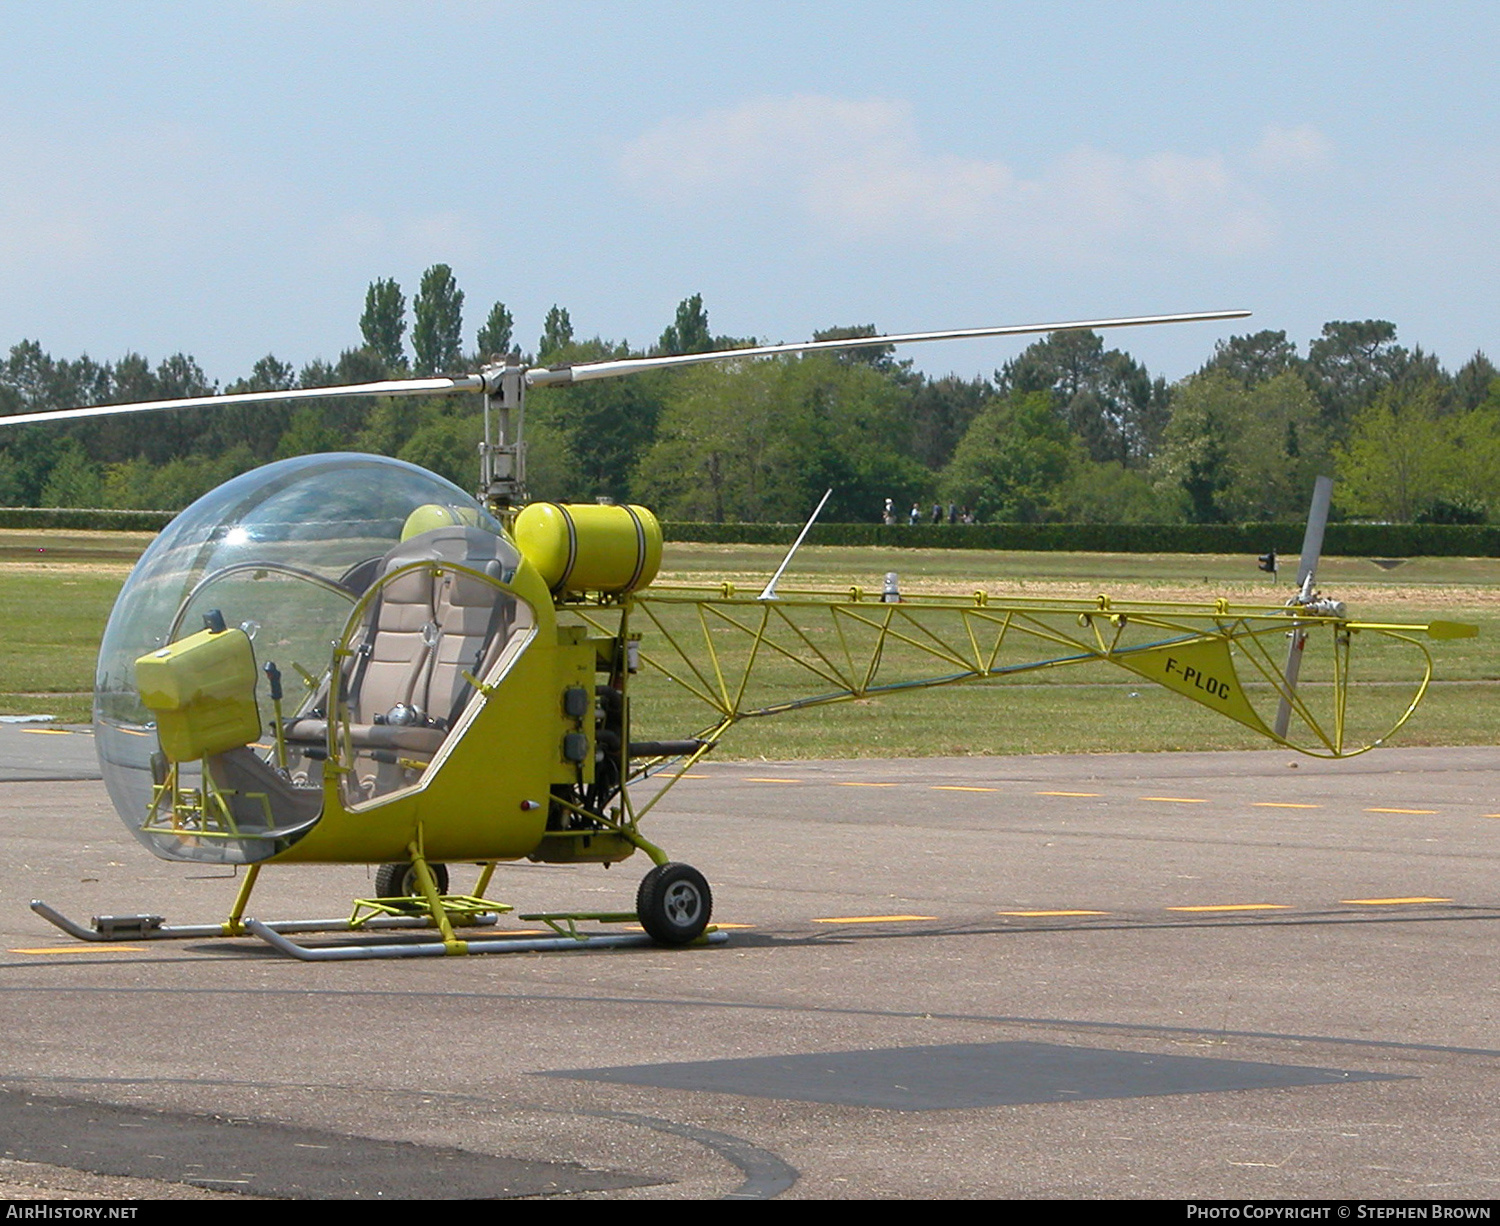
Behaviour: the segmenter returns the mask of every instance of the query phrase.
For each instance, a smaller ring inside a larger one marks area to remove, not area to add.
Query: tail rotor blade
[[[1316,479],[1309,516],[1301,549],[1297,582],[1301,600],[1309,599],[1319,563],[1324,535],[1330,510],[1333,478],[1321,476]]]
[[[1306,603],[1311,599],[1331,502],[1333,478],[1320,476],[1316,481],[1299,563],[1297,604]],[[1285,739],[1289,726],[1292,707],[1307,638],[1306,630],[1298,626],[1292,630],[1283,677],[1284,687],[1274,724],[1275,735]]]

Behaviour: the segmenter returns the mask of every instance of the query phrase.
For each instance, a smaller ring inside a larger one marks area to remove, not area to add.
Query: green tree
[[[1176,498],[1156,486],[1146,472],[1113,462],[1102,463],[1082,458],[1075,463],[1068,476],[1051,497],[1061,519],[1066,522],[1085,523],[1156,523],[1175,522],[1181,518]]]
[[[477,475],[477,450],[482,434],[482,418],[474,413],[466,413],[455,407],[435,400],[422,403],[421,421],[409,439],[399,450],[398,457],[444,476],[462,488],[472,488]]]
[[[41,492],[40,504],[51,507],[97,507],[102,505],[104,491],[102,477],[98,467],[90,461],[82,446],[76,440],[68,439],[62,445],[59,457],[51,469]]]
[[[393,278],[373,281],[368,288],[360,326],[365,347],[379,356],[390,370],[405,370],[407,363],[404,346],[406,299],[398,283]]]
[[[556,361],[558,354],[572,344],[573,336],[573,328],[568,311],[554,304],[545,317],[543,333],[538,344],[537,361],[544,363]]]
[[[412,340],[416,356],[415,370],[420,375],[455,373],[463,366],[462,343],[462,313],[464,293],[457,287],[450,266],[437,263],[424,273],[413,305],[415,318]]]
[[[996,394],[993,385],[984,378],[963,379],[954,374],[932,380],[920,377],[909,387],[906,414],[910,422],[912,456],[929,470],[939,471],[949,463],[958,443],[979,411]]]
[[[1500,505],[1500,405],[1488,404],[1469,412],[1445,412],[1445,388],[1435,380],[1414,386],[1385,388],[1353,418],[1347,447],[1336,453],[1340,483],[1336,492],[1339,504],[1354,514],[1399,522],[1427,519],[1483,518],[1488,509]],[[1472,516],[1463,512],[1466,507],[1478,513]]]
[[[234,389],[246,391],[272,391],[289,390],[295,386],[296,369],[289,363],[282,362],[272,354],[268,354],[254,362],[250,377]]]
[[[113,398],[112,373],[108,365],[101,365],[85,355],[75,361],[54,358],[33,341],[23,341],[12,347],[5,361],[0,363],[0,397],[9,407],[7,412],[46,411],[102,403]]]
[[[496,302],[492,308],[483,327],[479,331],[477,338],[478,354],[481,362],[495,358],[505,358],[511,354],[513,346],[513,316],[502,302]]]
[[[63,440],[55,426],[38,425],[22,428],[8,427],[0,439],[0,505],[40,506],[43,491],[51,471],[62,453]]]
[[[1251,387],[1223,370],[1192,376],[1176,389],[1172,414],[1154,470],[1162,491],[1178,490],[1186,500],[1189,517],[1195,522],[1251,521],[1295,517],[1303,512],[1315,477],[1328,469],[1329,459],[1318,403],[1299,374],[1289,371]]]
[[[944,499],[973,509],[979,519],[1006,522],[1038,522],[1048,517],[1058,491],[1079,458],[1079,444],[1054,409],[1051,399],[1045,392],[1035,391],[995,398],[980,411],[961,440],[942,478],[941,489]]]
[[[263,464],[274,457],[280,437],[289,424],[294,409],[289,403],[225,406],[215,411],[209,445],[213,451],[222,452],[238,446],[246,447],[257,461]],[[226,386],[225,392],[230,394],[288,390],[296,386],[296,372],[294,367],[269,354],[254,362],[250,376]],[[144,505],[131,502],[112,502],[111,505]]]
[[[1288,341],[1286,331],[1264,330],[1254,334],[1234,336],[1216,343],[1213,357],[1200,369],[1199,374],[1223,373],[1250,388],[1282,374],[1300,369],[1302,364],[1295,343]]]
[[[149,427],[143,429],[140,419],[132,417],[102,418],[80,437],[86,438],[92,457],[110,461],[138,455],[157,465],[213,445],[218,425],[216,408],[170,410],[152,414]],[[167,357],[153,369],[142,355],[129,353],[113,367],[110,401],[118,403],[207,396],[216,390],[194,359],[181,353]]]
[[[189,457],[171,460],[158,467],[137,458],[108,466],[104,477],[104,506],[178,511],[210,490],[256,465],[260,460],[246,447],[236,446],[219,455]]]
[[[793,521],[805,518],[826,488],[835,489],[824,515],[831,520],[877,520],[884,498],[909,499],[929,492],[932,478],[910,455],[901,390],[869,366],[847,367],[827,355],[684,370],[670,381],[657,436],[640,466],[634,487],[638,495],[670,516],[718,521]]]
[[[1059,414],[1083,441],[1091,458],[1097,461],[1118,461],[1131,467],[1144,463],[1155,451],[1168,416],[1166,385],[1161,379],[1153,381],[1146,369],[1121,350],[1105,350],[1101,336],[1087,329],[1052,333],[1030,346],[996,375],[1000,394],[1047,392]]]
[[[310,454],[342,451],[348,449],[348,444],[342,436],[325,421],[318,404],[300,405],[294,410],[289,427],[278,441],[276,454],[278,459],[290,458]]]
[[[645,451],[651,446],[662,407],[663,388],[671,372],[649,372],[629,377],[534,389],[529,395],[527,429],[531,439],[547,433],[555,442],[554,455],[565,455],[574,467],[564,480],[570,498],[589,500],[605,495],[620,502],[631,497],[631,477]],[[626,346],[595,338],[581,343],[568,342],[545,353],[544,360],[558,365],[633,356]],[[556,338],[571,332],[564,311],[560,320],[548,317],[549,328],[557,325]]]
[[[1496,381],[1500,379],[1500,372],[1482,351],[1478,351],[1453,376],[1453,394],[1457,406],[1462,409],[1475,409],[1495,394]]]
[[[715,364],[683,371],[675,381],[663,412],[659,435],[640,465],[634,485],[638,497],[667,517],[718,522],[757,522],[784,518],[781,508],[802,503],[806,492],[798,471],[807,446],[796,427],[777,411],[776,385],[780,363],[764,362],[733,370]]]
[[[1308,361],[1310,381],[1323,407],[1325,419],[1332,434],[1340,439],[1345,434],[1354,415],[1399,378],[1410,356],[1396,341],[1396,325],[1384,320],[1331,321],[1324,324],[1321,336],[1310,343]]]
[[[1469,513],[1449,517],[1450,522],[1492,522],[1500,510],[1500,386],[1492,385],[1492,392],[1487,401],[1471,411],[1454,414],[1446,420],[1455,451],[1452,462],[1452,475],[1446,499],[1452,508]],[[1429,506],[1428,518],[1438,520],[1435,507]]]
[[[679,303],[673,323],[664,330],[658,343],[656,352],[663,354],[679,354],[705,352],[711,351],[715,346],[709,327],[707,314],[703,306],[701,294],[695,294]]]

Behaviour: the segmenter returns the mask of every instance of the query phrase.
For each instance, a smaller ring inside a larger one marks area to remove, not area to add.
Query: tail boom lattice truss
[[[728,585],[713,589],[652,589],[622,611],[643,634],[640,662],[701,703],[713,714],[699,736],[711,744],[741,720],[909,690],[989,680],[1088,662],[1106,662],[1158,683],[1289,748],[1320,757],[1347,757],[1373,748],[1406,722],[1431,679],[1431,656],[1417,634],[1450,637],[1456,626],[1358,622],[1293,606],[1117,601],[1106,596],[1072,601],[940,597],[917,597],[886,604],[855,589],[835,595],[796,591],[766,601],[738,595]],[[1414,651],[1410,697],[1376,736],[1350,728],[1351,651],[1356,638]],[[1304,684],[1290,688],[1277,658],[1294,630],[1321,646],[1321,668],[1304,673]],[[1295,714],[1286,736],[1277,736],[1269,713],[1285,698]]]

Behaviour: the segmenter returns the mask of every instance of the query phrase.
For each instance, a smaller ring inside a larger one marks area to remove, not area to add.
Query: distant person
[[[909,513],[909,524],[916,527],[921,521],[921,509],[919,504],[914,502]]]
[[[956,503],[950,503],[947,510],[947,521],[949,525],[956,525],[958,522],[958,509]]]
[[[943,509],[940,503],[934,503],[932,513],[932,523],[936,525],[943,523]]]
[[[895,524],[895,515],[893,502],[892,498],[887,497],[884,501],[883,516],[883,523],[888,526]]]

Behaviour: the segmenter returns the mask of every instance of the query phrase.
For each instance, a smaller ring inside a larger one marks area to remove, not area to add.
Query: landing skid
[[[650,935],[639,933],[539,937],[517,936],[488,939],[399,943],[393,942],[309,947],[290,940],[274,927],[248,918],[245,927],[280,952],[304,961],[346,961],[368,959],[393,959],[529,952],[565,952],[588,949],[610,949],[632,947],[661,947]],[[699,946],[723,944],[729,939],[726,932],[712,928],[690,944]]]
[[[41,900],[33,900],[29,906],[35,913],[76,939],[91,942],[106,942],[215,938],[247,935],[251,922],[277,933],[310,933],[364,931],[372,929],[431,929],[437,926],[428,915],[381,915],[354,921],[348,918],[275,921],[268,924],[252,921],[188,925],[168,925],[160,915],[97,916],[92,919],[92,927],[87,927],[65,916]],[[471,917],[468,922],[480,926],[494,926],[499,915]]]
[[[220,938],[253,935],[282,953],[304,961],[347,961],[650,946],[684,947],[725,943],[728,934],[708,926],[712,903],[708,882],[691,866],[660,860],[641,882],[635,912],[579,912],[526,914],[518,918],[545,925],[555,935],[543,936],[526,932],[469,938],[458,931],[495,925],[499,917],[515,908],[483,897],[495,865],[487,863],[473,895],[445,894],[416,841],[409,846],[413,894],[357,900],[348,919],[261,921],[246,916],[246,908],[261,866],[250,865],[227,920],[217,924],[167,925],[160,915],[144,914],[93,917],[91,928],[75,922],[40,900],[31,901],[32,911],[80,941],[101,942]],[[436,930],[438,940],[375,939],[309,947],[291,939],[290,935],[326,933],[366,934],[394,929]],[[593,936],[579,931],[579,922],[641,924],[644,931]]]
[[[93,916],[91,928],[74,921],[39,899],[29,904],[35,913],[77,940],[100,943],[256,936],[278,952],[303,961],[321,962],[535,952],[560,952],[657,946],[661,944],[644,932],[589,934],[578,931],[578,922],[635,923],[635,913],[607,913],[527,914],[520,919],[544,924],[558,935],[544,937],[525,934],[487,936],[481,939],[459,939],[450,933],[436,941],[377,941],[311,947],[290,939],[292,935],[402,930],[440,930],[442,926],[426,915],[367,914],[357,919],[295,920],[264,922],[251,918],[214,924],[168,925],[160,915]],[[493,903],[494,912],[449,916],[465,926],[493,928],[508,906]],[[724,944],[729,934],[712,928],[687,944],[697,946]],[[378,900],[360,900],[365,907]]]

